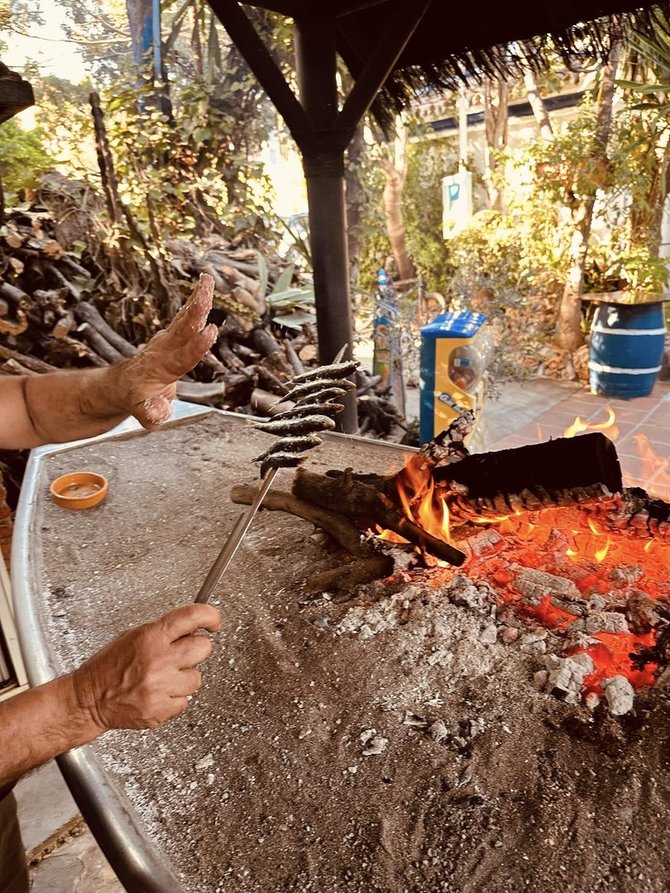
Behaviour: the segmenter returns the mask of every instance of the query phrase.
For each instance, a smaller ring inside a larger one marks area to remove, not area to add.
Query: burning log
[[[283,511],[304,519],[323,529],[351,555],[355,557],[366,558],[372,554],[372,546],[361,539],[360,531],[338,513],[300,499],[290,493],[274,489],[268,492],[263,501],[262,508],[277,511]],[[239,485],[231,489],[231,499],[234,503],[251,505],[257,493],[257,487],[250,485]]]
[[[444,505],[463,521],[521,510],[536,510],[548,505],[591,501],[611,496],[611,490],[621,489],[621,473],[616,453],[610,441],[601,434],[585,435],[577,440],[565,439],[497,453],[469,456],[463,444],[469,424],[465,418],[421,451],[397,476],[355,475],[351,469],[320,475],[298,468],[293,481],[293,493],[302,503],[310,503],[348,518],[361,530],[372,529],[391,531],[423,552],[455,566],[461,566],[468,557],[494,554],[502,547],[499,533],[484,535],[479,531],[465,552],[400,508],[401,503],[412,507],[435,483],[439,501],[434,512],[441,524]],[[406,489],[405,479],[423,475],[423,493],[419,487],[398,500],[398,490]],[[571,583],[570,592],[557,591],[555,586],[543,587],[534,604],[550,591],[556,596],[572,598],[579,594]],[[505,489],[506,473],[519,492]],[[569,470],[557,470],[557,464]]]
[[[436,484],[452,487],[455,483],[466,490],[460,491],[475,508],[498,513],[501,504],[511,512],[521,507],[533,510],[549,505],[560,505],[567,501],[581,501],[601,495],[622,492],[621,469],[613,442],[598,431],[573,438],[563,438],[507,450],[465,456],[459,460],[432,468],[432,476]]]
[[[375,526],[392,531],[435,557],[458,567],[465,561],[465,553],[445,541],[430,534],[401,512],[383,490],[357,480],[350,470],[336,476],[323,476],[297,468],[293,483],[293,493],[299,498],[318,505],[331,507],[336,506],[339,513],[355,519],[360,519],[364,527]]]
[[[670,504],[660,499],[651,497],[641,488],[634,487],[624,489],[620,499],[608,506],[603,507],[603,513],[612,527],[622,529],[636,529],[644,534],[666,535],[670,534]]]

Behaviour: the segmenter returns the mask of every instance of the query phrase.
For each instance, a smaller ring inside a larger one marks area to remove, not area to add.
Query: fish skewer
[[[297,467],[307,458],[304,453],[323,442],[317,433],[335,429],[333,416],[344,409],[342,403],[334,402],[356,386],[346,376],[352,374],[359,364],[356,360],[340,362],[344,349],[333,363],[298,375],[292,381],[293,387],[278,403],[288,400],[295,400],[297,405],[253,426],[258,430],[278,436],[278,440],[253,461],[260,462],[261,482],[254,501],[239,518],[206,577],[195,599],[199,603],[207,602],[231,561],[280,469]]]

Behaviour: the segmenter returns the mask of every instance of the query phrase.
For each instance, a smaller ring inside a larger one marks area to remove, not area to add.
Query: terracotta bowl
[[[74,472],[60,476],[51,483],[50,490],[53,500],[61,507],[75,510],[88,509],[98,504],[104,500],[108,492],[108,481],[104,476],[90,472]]]

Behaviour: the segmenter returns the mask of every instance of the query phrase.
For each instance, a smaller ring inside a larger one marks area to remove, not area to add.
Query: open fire
[[[425,554],[431,586],[442,587],[464,576],[475,586],[484,584],[491,590],[504,641],[530,640],[545,666],[536,675],[537,684],[574,703],[581,701],[594,708],[604,696],[612,713],[625,713],[632,707],[634,690],[654,684],[670,659],[670,543],[663,502],[646,499],[662,509],[655,519],[649,511],[631,511],[632,494],[643,492],[631,490],[562,505],[469,517],[453,517],[454,491],[436,481],[429,464],[412,458],[396,478],[398,499],[406,515],[433,536],[450,542],[469,556],[461,571]],[[662,479],[668,463],[654,455],[644,438],[637,442],[644,460],[643,477]],[[569,437],[596,429],[616,438],[615,413],[608,409],[609,418],[602,425],[588,426],[577,418],[562,436]],[[380,538],[394,542],[407,542],[395,532],[377,529]]]

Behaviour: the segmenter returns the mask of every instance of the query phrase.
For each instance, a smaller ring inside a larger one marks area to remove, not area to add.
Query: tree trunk
[[[406,235],[402,211],[402,196],[407,170],[407,149],[408,139],[407,128],[399,118],[397,124],[397,135],[394,146],[394,163],[382,156],[380,162],[386,181],[383,193],[383,202],[388,235],[397,269],[397,280],[406,280],[415,278],[415,269],[407,248]]]
[[[108,212],[113,223],[118,227],[122,216],[132,239],[143,249],[150,268],[152,285],[159,307],[163,312],[164,318],[171,319],[180,308],[179,300],[172,296],[161,266],[154,256],[128,207],[120,198],[113,157],[107,136],[103,113],[98,93],[92,92],[89,96],[93,117],[96,149],[98,161]]]
[[[554,135],[553,128],[546,106],[540,92],[534,73],[530,67],[524,70],[524,83],[529,102],[532,108],[533,114],[539,129],[540,137],[546,141],[551,141]]]
[[[345,171],[345,187],[347,218],[348,253],[350,264],[350,278],[353,286],[357,288],[359,281],[359,257],[363,241],[361,228],[362,220],[362,212],[366,199],[366,193],[361,180],[360,169],[365,147],[362,124],[356,128],[354,138],[348,147]]]
[[[195,71],[197,76],[202,79],[204,76],[204,67],[202,45],[202,41],[200,31],[200,24],[201,10],[199,0],[193,0],[192,14],[193,22],[193,27],[191,43]]]
[[[629,251],[641,248],[647,249],[651,256],[658,257],[662,234],[661,232],[665,203],[670,190],[670,179],[668,172],[670,161],[670,141],[667,129],[659,146],[649,148],[653,155],[653,171],[647,193],[643,202],[635,203],[631,208],[629,218],[630,222]]]
[[[575,351],[582,342],[581,327],[581,299],[583,292],[585,266],[589,243],[597,186],[594,182],[589,193],[584,196],[573,217],[574,231],[570,251],[570,265],[560,306],[555,339],[557,345],[565,350]],[[621,40],[616,40],[613,44],[608,61],[603,72],[597,111],[596,124],[592,153],[593,160],[602,162],[603,168],[608,165],[607,146],[611,129],[613,96],[615,87],[614,82],[623,47]]]
[[[507,143],[508,108],[509,90],[507,83],[499,79],[495,80],[489,79],[484,84],[484,112],[486,139],[485,152],[485,167],[484,176],[489,202],[489,207],[494,210],[502,210],[503,196],[502,191],[495,181],[494,177],[497,160],[497,153],[506,147]]]

